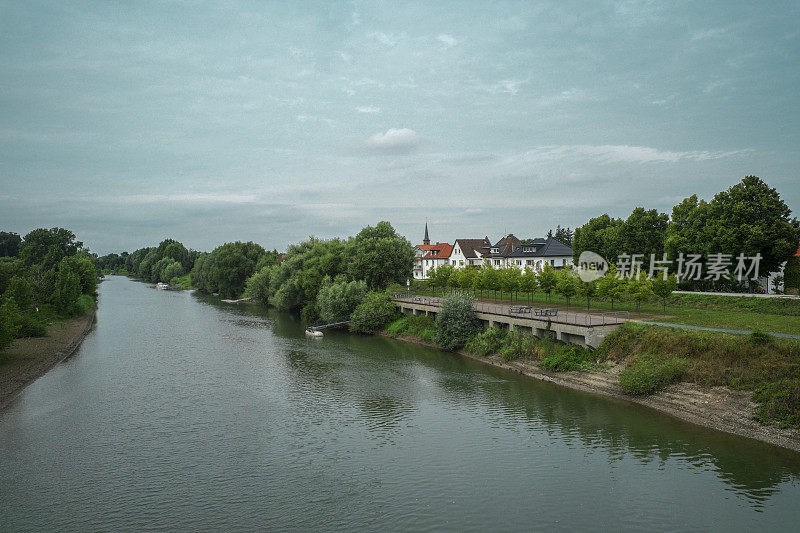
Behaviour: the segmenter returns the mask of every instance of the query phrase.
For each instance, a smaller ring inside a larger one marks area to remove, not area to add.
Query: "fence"
[[[474,305],[475,310],[480,313],[533,319],[538,320],[546,320],[558,323],[589,327],[607,325],[617,325],[629,320],[629,311],[623,311],[605,312],[600,314],[580,313],[565,311],[554,308],[536,308],[528,306],[499,304],[477,301]],[[408,292],[396,292],[391,295],[394,300],[416,304],[440,307],[442,298],[425,296],[418,296]]]

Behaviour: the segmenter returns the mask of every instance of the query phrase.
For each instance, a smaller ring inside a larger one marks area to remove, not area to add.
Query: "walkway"
[[[754,331],[746,330],[736,330],[719,328],[715,328],[698,326],[679,324],[637,320],[631,320],[644,324],[672,327],[684,329],[698,330],[719,332],[741,334],[750,334]],[[800,339],[800,335],[787,334],[781,333],[765,332],[768,334],[777,337],[785,338]]]

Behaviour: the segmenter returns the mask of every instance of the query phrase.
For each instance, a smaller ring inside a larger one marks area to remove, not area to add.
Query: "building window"
[[[501,265],[500,264],[500,260],[495,260],[494,263],[497,266]]]
[[[555,266],[555,260],[553,259],[551,259],[551,266]]]
[[[520,260],[516,260],[516,265],[520,266],[522,265],[522,261]]]
[[[462,260],[460,260],[459,263],[460,266],[463,266],[464,265],[464,261]]]
[[[533,265],[533,260],[528,260],[527,259],[526,264],[529,266]]]

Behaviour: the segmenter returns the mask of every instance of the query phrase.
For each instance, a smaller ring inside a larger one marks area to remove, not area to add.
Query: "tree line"
[[[776,190],[756,176],[747,176],[734,186],[718,193],[708,202],[692,195],[673,207],[671,215],[637,206],[625,220],[604,214],[592,219],[574,231],[572,246],[576,263],[581,253],[586,250],[598,253],[609,262],[615,262],[621,254],[643,254],[647,262],[652,255],[661,260],[665,253],[669,261],[675,261],[680,254],[698,254],[704,257],[720,253],[735,257],[741,253],[749,257],[761,254],[760,270],[763,274],[778,271],[781,265],[797,251],[800,240],[800,224]],[[720,280],[712,283],[718,289],[744,289],[733,280]],[[711,281],[690,282],[694,288],[705,288]]]
[[[0,349],[9,346],[15,338],[38,336],[43,336],[46,332],[45,324],[50,321],[83,314],[95,306],[99,270],[96,258],[71,231],[63,228],[41,229],[32,230],[23,238],[12,232],[0,232]]]

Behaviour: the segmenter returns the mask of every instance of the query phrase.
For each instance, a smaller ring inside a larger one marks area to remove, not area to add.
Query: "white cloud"
[[[644,146],[616,145],[548,145],[533,148],[509,159],[505,163],[509,163],[515,160],[529,163],[535,161],[563,159],[590,159],[602,164],[617,163],[673,163],[681,161],[702,161],[719,159],[747,152],[749,150],[739,150],[723,152],[719,151],[673,151]]]
[[[379,107],[371,106],[359,106],[355,109],[360,113],[377,113],[381,112]]]
[[[443,43],[447,48],[455,46],[458,42],[452,35],[446,34],[441,34],[437,36],[437,40]]]
[[[418,134],[413,130],[405,128],[398,129],[392,128],[383,133],[378,133],[369,138],[366,145],[374,149],[397,151],[409,151],[419,145],[420,141]]]

